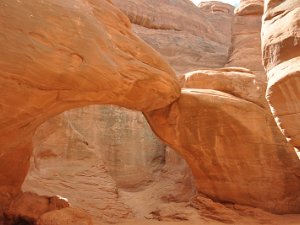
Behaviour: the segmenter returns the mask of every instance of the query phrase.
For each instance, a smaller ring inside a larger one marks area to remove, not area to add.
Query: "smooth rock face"
[[[223,67],[227,63],[228,51],[231,44],[231,21],[233,17],[233,7],[227,4],[218,2],[201,4],[198,8],[188,0],[175,0],[171,1],[167,0],[145,0],[141,1],[133,0],[112,0],[129,18],[133,25],[134,32],[145,41],[164,56],[176,71],[178,75],[187,72],[204,67],[211,68]]]
[[[262,45],[264,65],[267,71],[268,79],[268,84],[266,92],[266,96],[275,120],[281,131],[295,148],[300,148],[300,82],[300,57],[299,38],[300,34],[299,27],[299,22],[300,2],[291,0],[281,1],[269,0],[265,2],[265,12],[263,17],[262,38]]]
[[[239,82],[245,82],[244,93],[234,89],[235,85],[224,90],[222,86],[207,82],[207,76],[216,76],[215,80],[221,79],[221,75],[217,75],[213,71],[201,79],[201,71],[187,77],[186,83],[196,89],[183,89],[181,97],[176,102],[165,108],[146,113],[149,123],[161,139],[178,151],[186,159],[192,170],[196,183],[199,192],[215,200],[223,202],[232,202],[259,207],[278,213],[300,213],[300,185],[299,172],[300,166],[299,161],[292,149],[285,141],[283,136],[279,133],[271,115],[257,103],[261,100],[262,90],[258,88],[254,94],[254,89],[246,89],[249,78],[253,79],[248,72],[239,73]],[[230,72],[221,74],[234,82],[236,69],[234,69],[230,77]],[[248,100],[251,95],[252,102]],[[196,81],[194,85],[191,84]]]
[[[153,110],[167,105],[176,99],[179,95],[180,89],[173,71],[160,55],[138,38],[131,32],[129,20],[114,6],[108,1],[83,1],[79,0],[75,1],[15,1],[5,0],[0,3],[0,13],[1,17],[0,28],[0,73],[1,85],[0,116],[1,120],[0,129],[0,183],[1,189],[8,187],[19,189],[28,170],[30,157],[32,149],[32,137],[36,128],[47,119],[61,112],[71,108],[92,104],[115,104],[138,110]]]

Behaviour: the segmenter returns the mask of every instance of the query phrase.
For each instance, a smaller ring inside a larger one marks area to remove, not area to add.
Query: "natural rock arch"
[[[1,131],[0,176],[1,202],[6,203],[9,197],[4,193],[11,193],[19,190],[28,169],[32,146],[31,140],[36,128],[50,117],[71,108],[92,104],[114,104],[141,111],[153,110],[167,105],[179,97],[180,89],[173,71],[163,59],[149,46],[132,34],[129,21],[121,12],[108,1],[89,1],[88,5],[84,1],[68,2],[56,0],[39,2],[31,1],[22,2],[14,1],[4,1],[0,3],[3,9],[0,30],[0,48],[2,53],[0,61],[1,97]]]
[[[36,128],[50,117],[72,108],[92,104],[113,104],[145,112],[153,128],[159,136],[187,158],[196,176],[198,172],[208,171],[210,167],[199,168],[203,152],[196,147],[202,144],[200,136],[201,127],[193,127],[198,124],[184,118],[191,116],[197,119],[201,114],[216,110],[214,115],[218,118],[224,114],[230,116],[231,112],[246,113],[254,124],[256,116],[261,123],[258,127],[250,123],[251,129],[247,129],[248,122],[240,115],[237,127],[243,127],[242,131],[249,131],[240,142],[250,139],[257,145],[262,144],[256,140],[268,141],[265,146],[273,146],[270,152],[268,147],[259,149],[259,160],[252,159],[257,170],[251,171],[245,165],[238,176],[246,185],[245,176],[257,178],[251,186],[235,186],[230,190],[231,180],[222,179],[225,175],[233,176],[234,168],[229,168],[229,174],[215,172],[205,177],[209,182],[221,177],[219,185],[213,184],[215,190],[207,192],[205,186],[197,186],[200,191],[220,201],[228,201],[257,206],[279,213],[299,212],[299,164],[295,164],[297,159],[286,151],[289,147],[276,132],[264,111],[258,106],[232,95],[235,93],[223,93],[223,90],[185,90],[179,100],[180,87],[172,69],[154,50],[132,34],[129,21],[121,12],[108,1],[104,0],[73,1],[49,0],[38,2],[31,0],[25,2],[5,0],[0,3],[1,8],[0,35],[0,69],[1,88],[0,111],[1,118],[0,131],[0,191],[1,208],[9,202],[14,193],[18,192],[28,169],[32,146],[31,139]],[[264,139],[259,136],[265,133],[260,131],[261,126],[269,133],[275,132],[274,136]],[[271,191],[272,201],[267,201],[269,194],[261,194],[277,186],[280,181],[280,187]],[[190,134],[194,142],[185,141],[186,134]],[[226,148],[222,147],[225,157],[224,167],[231,167],[226,164]],[[183,133],[181,129],[191,131],[195,128],[197,132]],[[255,187],[264,184],[263,188],[256,191]],[[220,192],[225,184],[228,191]],[[196,110],[189,113],[189,105]],[[229,120],[226,126],[237,120]],[[242,163],[238,157],[233,161]],[[213,166],[213,157],[208,154]],[[225,141],[227,148],[232,146]],[[268,156],[275,157],[268,161]],[[276,173],[276,180],[271,179]],[[225,98],[229,102],[222,102]],[[278,206],[273,204],[279,202]],[[196,164],[192,163],[199,160]]]

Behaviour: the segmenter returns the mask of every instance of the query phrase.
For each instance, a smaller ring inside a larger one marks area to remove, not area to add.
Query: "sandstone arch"
[[[173,71],[163,59],[149,46],[132,34],[129,21],[121,12],[108,1],[58,1],[1,1],[0,44],[1,55],[0,60],[1,97],[0,104],[1,123],[0,128],[0,165],[1,171],[0,176],[1,202],[6,202],[9,197],[5,194],[19,190],[28,169],[29,159],[31,152],[31,139],[35,129],[48,118],[68,109],[91,104],[114,104],[141,111],[153,110],[169,104],[179,96],[180,89]]]
[[[0,131],[0,199],[3,205],[9,201],[10,195],[19,190],[28,168],[31,151],[31,139],[36,127],[50,117],[68,109],[90,104],[114,104],[145,112],[154,130],[168,143],[176,148],[189,162],[196,176],[208,183],[198,183],[198,190],[220,201],[236,202],[264,208],[278,213],[299,212],[299,165],[294,156],[288,153],[289,147],[276,132],[272,123],[261,106],[234,96],[235,92],[225,93],[221,90],[185,90],[179,101],[180,89],[173,71],[155,51],[131,33],[129,20],[108,1],[102,0],[75,1],[47,0],[38,2],[34,1],[5,0],[1,2],[0,21],[0,69],[1,88],[0,111],[1,118]],[[242,132],[243,136],[239,140],[240,145],[249,139],[251,143],[238,154],[231,152],[227,156],[231,141],[238,148],[233,135],[227,140],[217,127],[225,123],[226,131]],[[220,123],[213,124],[222,141],[214,140],[210,137],[202,142],[203,127],[197,125],[203,122],[208,127],[211,120],[203,121],[200,116],[218,118]],[[224,162],[215,163],[210,149],[224,156]],[[236,165],[226,164],[231,156],[233,163],[241,166],[240,173],[235,174]],[[245,156],[251,156],[252,163],[243,162]],[[240,178],[242,186],[232,185],[232,182],[239,182]],[[251,185],[246,185],[250,178],[255,179]],[[221,121],[224,115],[229,121]],[[238,114],[237,118],[233,118],[232,114]],[[197,119],[196,124],[190,117]],[[197,89],[204,88],[198,85]]]

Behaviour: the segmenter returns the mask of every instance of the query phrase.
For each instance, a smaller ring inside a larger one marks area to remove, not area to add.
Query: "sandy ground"
[[[238,221],[231,223],[224,223],[209,219],[201,218],[203,219],[184,221],[168,221],[146,220],[135,220],[116,224],[119,225],[223,225],[227,224],[242,225],[300,225],[300,215],[286,215],[282,216],[274,216],[271,221],[270,218],[263,220],[261,218],[258,220],[254,218],[243,218]],[[107,224],[101,224],[104,225],[109,225]],[[101,225],[99,224],[94,224],[97,225]]]

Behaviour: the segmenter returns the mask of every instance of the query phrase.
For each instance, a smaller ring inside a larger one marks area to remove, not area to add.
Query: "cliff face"
[[[133,26],[134,32],[156,50],[164,56],[179,75],[202,67],[215,68],[223,67],[227,60],[228,52],[231,42],[231,21],[233,17],[233,7],[229,5],[218,2],[202,4],[198,9],[194,4],[187,0],[183,1],[177,0],[173,1],[165,0],[161,1],[157,0],[153,1],[147,0],[142,1],[130,0],[125,1],[119,0],[112,0],[129,18]]]
[[[300,127],[299,129],[300,121],[299,113],[300,111],[299,98],[300,94],[299,83],[299,73],[300,69],[299,58],[300,53],[299,48],[299,15],[300,3],[297,1],[288,0],[284,1],[277,1],[269,0],[265,2],[265,11],[263,19],[262,38],[263,60],[266,71],[267,69],[268,83],[266,93],[266,97],[278,126],[287,139],[294,147],[299,149],[300,143]]]
[[[72,206],[82,208],[89,212],[95,222],[117,222],[123,219],[148,215],[153,209],[152,204],[160,205],[167,199],[175,201],[187,201],[193,194],[193,187],[191,181],[191,176],[187,176],[186,167],[180,169],[180,164],[173,160],[175,154],[169,151],[165,154],[165,146],[152,132],[142,113],[112,106],[91,106],[70,110],[49,120],[37,129],[33,142],[34,147],[30,171],[25,180],[22,187],[24,191],[31,191],[43,195],[59,195],[67,198]],[[143,202],[132,204],[128,196],[138,202],[137,196],[143,196]],[[153,203],[145,203],[144,200],[151,197]],[[155,197],[151,196],[155,193]]]
[[[261,19],[263,12],[263,0],[241,0],[239,7],[235,9],[235,15],[233,20],[232,29],[232,45],[230,50],[228,62],[227,62],[226,66],[236,66],[248,68],[257,74],[259,79],[266,82],[265,72],[262,63],[260,33],[261,35]]]

